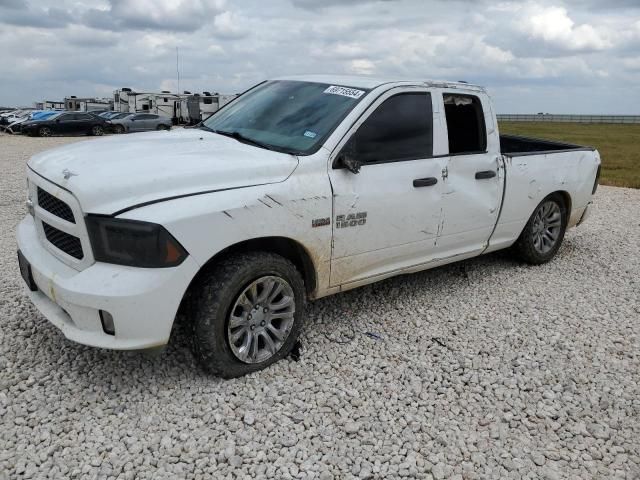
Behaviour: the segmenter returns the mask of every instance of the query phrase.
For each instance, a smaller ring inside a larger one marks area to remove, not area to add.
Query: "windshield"
[[[203,122],[204,127],[225,134],[235,133],[238,139],[244,139],[280,151],[301,155],[307,155],[315,152],[341,121],[363,97],[368,90],[317,83],[287,80],[266,82],[247,92]]]

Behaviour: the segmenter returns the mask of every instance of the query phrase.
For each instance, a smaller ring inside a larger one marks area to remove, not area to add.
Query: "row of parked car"
[[[108,133],[122,133],[155,130],[168,130],[173,126],[170,118],[148,113],[132,113],[109,111],[75,112],[70,111],[50,110],[19,109],[0,113],[0,129],[12,134],[21,133],[33,136],[40,136],[45,137],[53,135],[87,134],[99,136]]]

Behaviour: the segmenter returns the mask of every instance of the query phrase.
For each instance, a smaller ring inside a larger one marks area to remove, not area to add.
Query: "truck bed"
[[[591,151],[596,150],[592,147],[584,146],[542,139],[511,135],[504,135],[500,134],[500,146],[502,154],[512,156],[520,156],[553,153],[568,151]]]

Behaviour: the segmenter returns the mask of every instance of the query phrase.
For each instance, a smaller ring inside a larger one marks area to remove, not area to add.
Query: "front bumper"
[[[144,349],[163,345],[168,342],[175,315],[186,290],[199,268],[195,260],[188,256],[180,266],[169,268],[136,268],[96,262],[83,270],[79,271],[63,263],[44,248],[38,237],[34,220],[28,215],[17,227],[18,247],[30,265],[38,291],[28,291],[30,298],[41,313],[69,339],[90,346],[122,350]],[[115,335],[104,333],[100,317],[100,309],[110,313],[114,319]]]

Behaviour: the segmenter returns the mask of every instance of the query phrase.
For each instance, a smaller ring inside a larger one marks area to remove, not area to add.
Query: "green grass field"
[[[501,133],[543,138],[596,147],[601,155],[602,165],[600,184],[625,187],[640,188],[640,124],[619,125],[615,124],[591,124],[548,122],[500,122],[499,127]]]

